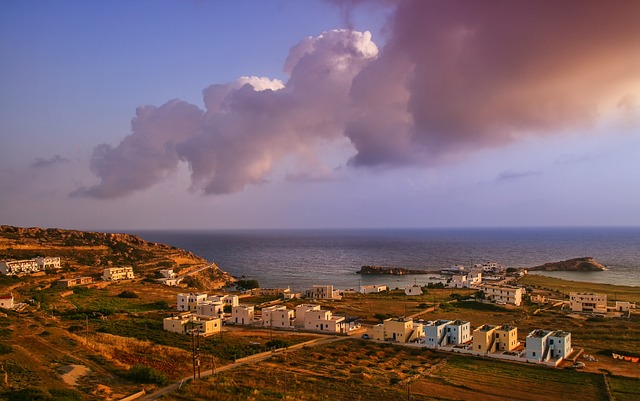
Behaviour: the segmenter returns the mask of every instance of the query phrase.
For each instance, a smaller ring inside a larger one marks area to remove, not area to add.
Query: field
[[[283,399],[308,401],[342,399],[361,400],[384,399],[393,400],[475,400],[541,400],[546,401],[576,399],[586,401],[607,399],[606,389],[602,375],[503,362],[435,352],[427,350],[354,340],[350,340],[319,347],[307,348],[297,352],[279,356],[251,367],[245,367],[192,383],[162,400],[225,400],[248,399],[257,401]],[[625,379],[620,381],[616,378],[611,382],[613,392],[627,397],[619,400],[640,396],[639,379]]]

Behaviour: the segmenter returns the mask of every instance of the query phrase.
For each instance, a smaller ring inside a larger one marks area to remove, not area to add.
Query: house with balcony
[[[40,268],[38,264],[35,259],[30,259],[28,260],[0,260],[0,272],[6,275],[31,274],[40,271]]]
[[[607,294],[581,293],[572,292],[570,295],[570,307],[573,312],[607,313]]]
[[[518,306],[522,305],[522,297],[524,293],[524,289],[522,287],[510,286],[503,286],[487,284],[477,285],[476,288],[484,292],[485,299],[499,303],[510,304]]]
[[[446,345],[446,336],[445,338],[446,328],[447,324],[453,323],[453,321],[447,320],[438,320],[436,321],[430,321],[424,324],[424,343],[429,346],[435,347],[442,346]]]
[[[35,258],[35,260],[39,267],[39,270],[47,270],[60,269],[61,267],[61,258],[59,257],[42,257],[40,256]]]
[[[562,331],[555,331],[536,329],[529,333],[526,338],[526,359],[530,362],[547,362],[553,359],[560,361],[568,357],[573,352],[571,338],[571,333]]]

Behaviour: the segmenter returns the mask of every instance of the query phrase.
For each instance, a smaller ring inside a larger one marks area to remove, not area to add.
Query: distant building
[[[615,310],[621,312],[627,312],[631,309],[635,309],[637,304],[629,302],[616,301],[615,304]]]
[[[316,311],[321,311],[321,305],[311,304],[300,304],[295,307],[295,326],[303,328],[305,327],[305,318],[307,312]]]
[[[133,267],[112,267],[110,268],[106,268],[103,270],[103,274],[102,278],[106,281],[117,281],[130,279],[134,279]]]
[[[163,269],[158,271],[165,279],[172,279],[176,277],[176,275],[173,269]]]
[[[181,313],[176,316],[167,317],[163,319],[163,328],[168,331],[185,334],[189,334],[192,330],[199,335],[204,336],[221,332],[221,319],[219,318],[197,316],[188,312],[186,313]]]
[[[289,287],[285,287],[287,288],[256,288],[249,290],[251,291],[251,295],[258,296],[283,296],[291,292]]]
[[[405,294],[408,296],[416,296],[421,295],[423,294],[422,289],[419,285],[411,285],[405,287]]]
[[[345,324],[345,317],[341,317],[333,316],[331,311],[318,309],[306,310],[304,317],[304,326],[306,330],[317,331],[321,332],[342,333],[347,332],[347,328]]]
[[[338,300],[342,298],[339,290],[334,290],[333,285],[313,285],[310,289],[306,290],[304,294],[305,298],[311,299],[324,300]]]
[[[224,313],[224,304],[221,302],[204,301],[203,303],[195,304],[195,314],[199,316],[222,317]]]
[[[39,265],[35,259],[30,259],[28,260],[14,260],[10,261],[4,260],[0,261],[0,272],[6,275],[29,274],[40,271]]]
[[[56,285],[62,287],[67,288],[76,286],[89,284],[93,282],[93,278],[92,277],[88,277],[84,276],[86,277],[78,277],[65,279],[61,279],[56,282]]]
[[[470,288],[473,286],[481,285],[482,281],[482,272],[471,272],[467,274],[454,274],[451,279],[449,283],[449,288]]]
[[[59,269],[61,268],[61,261],[60,257],[36,257],[35,259],[37,264],[38,264],[40,270],[44,270]]]
[[[359,287],[359,292],[363,294],[367,294],[383,292],[388,290],[388,287],[385,285],[365,285]]]
[[[0,295],[0,308],[7,309],[13,309],[14,307],[14,297],[12,293],[8,294],[10,295]]]
[[[220,295],[208,296],[207,299],[209,301],[216,302],[220,302],[224,304],[224,305],[228,305],[232,307],[240,305],[239,304],[239,297],[236,295],[227,294],[225,295]]]
[[[524,291],[524,289],[520,287],[510,286],[503,286],[484,284],[476,287],[480,290],[483,291],[485,299],[500,303],[511,304],[518,306],[520,306],[522,302],[522,298]]]
[[[578,293],[572,292],[570,295],[570,304],[572,312],[584,312],[607,313],[607,294],[583,293]]]

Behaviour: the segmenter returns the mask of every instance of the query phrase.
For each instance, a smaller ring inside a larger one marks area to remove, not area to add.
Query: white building
[[[367,294],[383,292],[388,290],[388,287],[385,285],[361,285],[359,288],[359,292],[363,294]]]
[[[482,270],[483,272],[490,273],[495,273],[503,271],[504,269],[501,265],[495,262],[484,262],[486,263],[476,264],[472,267],[477,270]]]
[[[180,292],[177,296],[177,311],[184,311],[195,312],[197,305],[205,303],[207,300],[207,293],[191,293],[185,294]]]
[[[267,327],[284,328],[293,328],[295,324],[294,310],[290,310],[285,307],[287,306],[270,306],[262,309],[262,322],[263,326]]]
[[[295,327],[305,327],[305,317],[307,312],[316,311],[321,311],[321,305],[309,304],[300,304],[295,307]]]
[[[106,268],[103,270],[103,274],[102,278],[106,281],[114,281],[130,279],[134,278],[133,267],[113,267],[111,268]]]
[[[12,293],[8,294],[10,295],[0,295],[0,308],[7,309],[13,309],[14,305],[14,297]]]
[[[163,319],[163,329],[169,331],[179,333],[187,334],[194,330],[198,335],[205,336],[212,334],[219,333],[221,330],[222,322],[220,318],[207,317],[197,316],[191,313],[181,313],[176,316],[167,317]]]
[[[195,304],[195,314],[199,316],[220,317],[224,314],[224,304],[220,302],[205,301],[205,302]]]
[[[627,312],[631,309],[635,309],[636,308],[636,304],[635,303],[619,301],[615,301],[615,310],[621,312]]]
[[[523,288],[512,286],[503,286],[484,284],[476,287],[483,292],[486,299],[496,302],[520,306],[522,302],[522,296],[524,292]]]
[[[572,346],[571,333],[562,331],[554,331],[549,335],[548,340],[548,345],[550,349],[550,357],[564,359],[568,357],[573,351]]]
[[[237,324],[246,325],[250,325],[254,323],[254,306],[241,305],[237,305],[232,307],[232,314],[230,322]]]
[[[408,296],[416,296],[421,295],[423,294],[422,289],[419,285],[417,285],[413,284],[415,285],[406,286],[405,289],[405,294]]]
[[[437,321],[431,321],[427,322],[424,326],[424,330],[425,344],[435,347],[442,346],[446,345],[446,326],[454,322],[447,320],[439,320]]]
[[[342,298],[340,294],[339,290],[334,290],[333,285],[313,285],[311,289],[306,290],[304,296],[309,299],[317,299],[321,300],[324,299],[331,300],[329,299],[338,300]]]
[[[220,302],[224,304],[224,305],[228,305],[232,307],[240,305],[239,304],[239,297],[236,295],[227,294],[225,295],[220,295],[210,296],[206,299],[209,301],[216,302]]]
[[[572,312],[584,312],[607,313],[607,294],[583,293],[578,293],[572,292],[570,295],[570,304]]]
[[[0,261],[0,272],[6,275],[26,274],[30,274],[36,272],[40,270],[39,266],[35,259],[30,259],[28,260],[14,260],[10,261],[4,260]]]
[[[345,321],[345,317],[337,317],[333,316],[331,311],[325,310],[315,309],[313,310],[306,310],[304,318],[304,326],[306,330],[336,333],[346,332]]]
[[[41,270],[61,269],[61,261],[60,257],[36,257],[35,259],[40,269]]]
[[[548,343],[548,338],[552,332],[547,330],[536,329],[529,333],[526,338],[526,343],[525,347],[526,351],[526,359],[533,362],[545,362],[549,360]]]
[[[173,269],[161,269],[163,270],[159,270],[159,272],[164,278],[168,279],[172,279],[176,277],[176,275]]]
[[[474,271],[467,274],[459,274],[453,275],[449,284],[449,288],[470,288],[482,284],[482,271]]]

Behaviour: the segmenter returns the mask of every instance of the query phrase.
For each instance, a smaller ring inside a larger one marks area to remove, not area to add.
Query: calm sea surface
[[[131,232],[149,241],[164,243],[191,251],[209,261],[214,261],[224,270],[237,277],[243,276],[258,280],[262,287],[290,286],[298,292],[314,284],[330,284],[344,289],[366,284],[385,284],[393,288],[415,283],[426,284],[433,275],[389,276],[361,276],[356,273],[362,265],[379,265],[431,270],[438,270],[454,264],[470,265],[488,261],[498,262],[507,267],[529,267],[548,262],[590,255],[609,268],[605,272],[552,272],[543,274],[572,280],[640,286],[640,228],[544,228],[510,229],[354,229],[332,230],[236,230],[214,231],[141,231]]]

